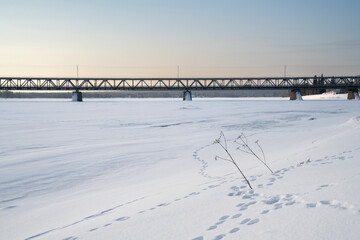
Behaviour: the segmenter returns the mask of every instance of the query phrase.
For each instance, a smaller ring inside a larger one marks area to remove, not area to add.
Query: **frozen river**
[[[87,99],[79,103],[67,100],[41,99],[0,99],[0,239],[222,239],[356,239],[360,234],[360,195],[357,190],[360,183],[360,101],[291,101],[280,99],[195,99],[191,102],[184,102],[178,99]],[[243,132],[252,144],[257,139],[264,150],[268,164],[276,173],[272,174],[251,156],[236,150],[233,140]],[[225,156],[220,147],[213,143],[221,131],[227,136],[230,151],[254,187],[251,191],[232,165],[225,161],[214,161],[216,155]]]

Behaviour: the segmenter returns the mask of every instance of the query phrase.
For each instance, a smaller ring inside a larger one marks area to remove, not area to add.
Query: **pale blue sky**
[[[4,1],[0,0],[0,76],[75,76],[78,64],[80,76],[97,77],[176,77],[177,64],[180,66],[180,75],[184,77],[227,76],[237,77],[248,76],[282,76],[285,63],[287,67],[287,74],[296,76],[321,74],[328,75],[360,75],[360,0],[335,1],[331,0],[304,0],[300,1],[264,0],[203,0],[181,1],[163,0],[143,1],[51,0]]]

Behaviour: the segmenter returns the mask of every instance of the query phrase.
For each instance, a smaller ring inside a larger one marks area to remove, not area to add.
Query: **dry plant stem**
[[[244,141],[243,136],[239,136],[238,140],[239,139],[241,140],[242,144],[239,144],[236,140],[235,142],[245,148],[246,150],[240,148],[240,147],[238,148],[239,150],[244,152],[250,154],[254,155],[257,159],[265,165],[272,174],[273,172],[267,164],[266,165],[265,157],[264,153],[260,145],[259,145],[257,141],[256,143],[260,149],[263,155],[264,160],[261,159],[249,146],[247,142],[246,136],[245,138],[244,136],[245,140]]]
[[[225,136],[224,135],[225,143],[226,147],[223,146],[220,142],[221,141],[217,141],[217,142],[224,150],[230,158],[232,163],[234,164],[243,177],[246,181],[248,185],[250,188],[251,190],[252,188],[252,187],[250,183],[246,177],[240,169],[234,160],[231,155],[228,151],[227,148]],[[220,159],[228,161],[230,160],[219,157]]]
[[[257,140],[256,142],[255,142],[261,151],[263,156],[264,163],[266,163],[266,160],[264,152],[262,148],[258,142]]]

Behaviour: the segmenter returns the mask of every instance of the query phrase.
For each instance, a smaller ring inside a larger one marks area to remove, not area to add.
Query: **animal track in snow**
[[[193,196],[198,195],[201,193],[199,192],[193,192],[189,194],[189,195]]]
[[[239,223],[241,224],[245,224],[251,220],[250,218],[247,218],[243,220]]]
[[[222,224],[226,221],[220,221],[214,224],[217,226]]]
[[[313,208],[317,207],[317,203],[307,203],[306,206],[308,208]]]
[[[239,231],[241,229],[239,228],[234,228],[230,230],[229,233],[234,233]]]
[[[79,237],[69,236],[71,237],[67,237],[62,240],[77,240],[78,238]]]
[[[199,237],[194,238],[191,240],[204,240],[203,236],[201,236]]]
[[[270,199],[262,201],[266,204],[271,205],[277,203],[279,200],[280,202],[280,197],[278,196],[273,196],[275,197],[271,197]]]
[[[225,220],[229,218],[231,216],[227,215],[222,217],[218,220]]]
[[[131,217],[126,216],[125,217],[121,217],[114,220],[120,222],[130,219],[129,218]]]
[[[215,225],[211,226],[206,230],[210,231],[217,228],[217,226]]]
[[[260,213],[262,214],[266,214],[271,210],[264,210]]]
[[[260,221],[257,217],[256,219],[254,219],[248,222],[247,225],[252,225],[258,223]]]
[[[208,168],[208,164],[205,160],[200,158],[199,156],[199,152],[205,148],[206,148],[212,145],[213,144],[209,144],[199,148],[193,152],[193,158],[199,162],[200,162],[201,166],[200,171],[199,169],[199,174],[206,178],[213,179],[217,179],[220,177],[209,176],[211,175],[207,174],[206,169]]]
[[[213,185],[209,185],[206,189],[211,189],[214,185],[217,187],[227,183],[239,180],[239,186],[232,186],[231,190],[228,194],[229,197],[236,197],[244,202],[237,203],[236,207],[241,213],[230,215],[225,219],[219,218],[218,222],[208,228],[208,231],[223,228],[218,225],[229,226],[225,222],[229,221],[230,224],[236,220],[240,219],[239,223],[245,227],[259,223],[261,220],[260,216],[271,213],[275,210],[278,210],[296,205],[299,205],[305,208],[316,208],[322,206],[326,206],[342,210],[353,209],[353,211],[360,215],[360,209],[346,203],[340,203],[334,200],[324,200],[316,202],[306,202],[299,199],[300,194],[284,194],[269,196],[248,189],[247,183],[240,177],[233,177],[226,180],[228,181],[220,180],[213,181]],[[275,186],[277,181],[281,181],[287,173],[299,168],[325,165],[326,164],[331,164],[338,159],[342,161],[350,158],[341,153],[341,154],[314,160],[309,159],[294,165],[277,170],[268,178],[264,179],[262,177],[267,175],[261,175],[249,176],[248,178],[250,182],[261,181],[257,184],[251,184],[259,189],[259,190],[268,188],[273,185]],[[258,211],[258,217],[252,215],[251,218],[247,217],[246,218],[247,212],[253,206],[260,206],[261,211]],[[216,236],[215,239],[220,239],[226,236],[226,234],[234,233],[240,231],[239,227],[234,228],[229,228],[228,231],[223,234]],[[316,190],[321,190],[332,186],[332,184],[324,184],[319,186]],[[244,216],[245,218],[241,220],[240,216]],[[262,208],[267,206],[271,209]],[[202,237],[198,239],[205,239]]]
[[[221,234],[217,236],[213,239],[215,240],[219,240],[223,239],[226,235],[227,234]]]
[[[162,207],[170,205],[170,203],[162,203],[157,205],[158,207]]]
[[[315,190],[323,190],[321,189],[326,188],[333,185],[329,184],[324,184],[320,186]]]
[[[232,218],[233,219],[239,218],[239,217],[243,215],[240,213],[237,214],[233,215]]]
[[[348,203],[347,202],[343,203],[340,202],[336,200],[322,200],[320,201],[311,203],[307,203],[305,207],[312,208],[324,206],[326,206],[337,209],[342,210],[354,209],[355,207],[355,206]]]
[[[225,234],[219,234],[221,235],[217,235],[214,239],[214,240],[218,240],[222,239],[227,235]]]

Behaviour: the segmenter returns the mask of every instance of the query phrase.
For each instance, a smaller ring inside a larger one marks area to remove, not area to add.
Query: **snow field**
[[[23,101],[1,100],[0,167],[0,239],[240,239],[358,239],[360,218],[360,195],[357,190],[360,181],[359,152],[360,107],[357,101],[259,101],[208,99],[195,100],[189,103],[176,100],[86,100],[82,104],[62,101]],[[244,131],[250,142],[259,141],[264,150],[270,167],[274,170],[273,175],[252,156],[239,152],[231,142]],[[225,156],[220,147],[211,143],[219,136],[221,130],[227,136],[230,151],[254,187],[251,191],[231,163],[214,159],[216,155]]]

